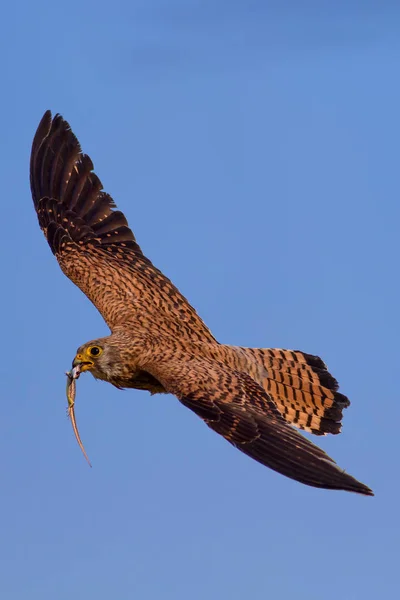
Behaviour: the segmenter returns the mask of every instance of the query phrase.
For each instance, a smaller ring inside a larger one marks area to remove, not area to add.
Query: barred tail
[[[243,370],[253,377],[264,389],[268,393],[287,422],[303,430],[319,435],[340,433],[343,409],[349,406],[350,402],[346,396],[337,391],[339,386],[335,378],[328,372],[327,367],[321,358],[299,351],[279,349],[265,349],[233,347],[225,346],[234,354],[231,359],[236,368]]]

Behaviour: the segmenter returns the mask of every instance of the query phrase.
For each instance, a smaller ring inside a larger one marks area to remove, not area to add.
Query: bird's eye
[[[96,357],[100,355],[102,351],[100,347],[96,346],[92,346],[88,348],[88,354],[93,357]]]

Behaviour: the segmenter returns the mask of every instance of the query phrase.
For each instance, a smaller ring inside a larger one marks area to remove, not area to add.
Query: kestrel
[[[109,336],[89,341],[78,348],[72,365],[120,388],[133,388],[156,393],[170,393],[204,420],[207,425],[251,458],[288,477],[314,487],[345,490],[373,496],[370,489],[342,470],[326,453],[303,436],[293,426],[317,435],[338,434],[341,428],[342,410],[349,405],[349,399],[338,391],[338,384],[320,358],[297,350],[235,347],[219,343],[192,307],[167,277],[160,272],[142,252],[122,212],[118,211],[111,196],[104,192],[89,157],[81,152],[80,144],[66,121],[58,114],[54,118],[48,110],[40,122],[33,141],[30,166],[31,191],[40,226],[64,274],[76,284],[99,310],[112,332]]]

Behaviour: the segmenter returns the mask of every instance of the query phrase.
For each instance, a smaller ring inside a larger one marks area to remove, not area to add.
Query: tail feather
[[[296,350],[244,348],[238,347],[225,347],[234,352],[233,362],[236,368],[243,370],[256,380],[270,396],[279,411],[288,423],[316,435],[337,434],[341,431],[342,410],[351,404],[346,396],[337,391],[339,386],[335,378],[330,374],[321,358]]]

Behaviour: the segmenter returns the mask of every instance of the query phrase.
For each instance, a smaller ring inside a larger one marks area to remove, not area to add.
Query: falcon
[[[30,183],[34,205],[40,226],[64,274],[76,284],[98,309],[111,331],[111,335],[90,341],[80,346],[73,361],[73,368],[89,372],[96,378],[110,383],[119,388],[132,388],[157,393],[170,393],[238,449],[263,465],[299,482],[319,488],[344,490],[373,496],[371,489],[342,470],[325,452],[299,433],[295,428],[317,435],[338,434],[341,429],[342,411],[350,404],[348,398],[338,391],[338,383],[319,357],[297,350],[236,347],[219,343],[189,303],[167,277],[157,269],[143,253],[122,212],[118,211],[112,197],[104,191],[90,158],[84,154],[68,123],[58,114],[53,117],[49,110],[43,116],[33,140],[30,164]]]

